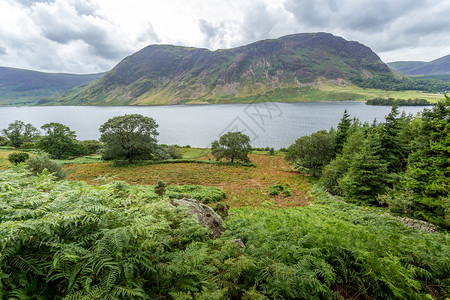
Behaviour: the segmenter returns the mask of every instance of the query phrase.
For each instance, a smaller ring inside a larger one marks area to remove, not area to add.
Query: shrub
[[[411,216],[413,211],[414,202],[413,197],[413,193],[410,191],[404,191],[400,193],[394,193],[394,192],[384,195],[378,196],[378,200],[380,204],[387,204],[390,211],[399,214]]]
[[[183,185],[179,186],[168,186],[166,196],[171,199],[178,198],[192,198],[197,200],[205,204],[212,202],[217,202],[225,198],[225,193],[222,189],[215,187],[208,187],[196,185]]]
[[[25,152],[14,152],[8,155],[8,160],[16,165],[20,163],[24,162],[29,158],[29,154]]]
[[[25,149],[33,149],[35,148],[35,144],[32,142],[24,142],[21,146],[20,148]]]
[[[165,181],[159,180],[157,184],[154,189],[155,193],[161,197],[163,197],[166,192],[166,189],[167,185],[163,182]]]
[[[275,196],[277,196],[282,193],[285,197],[287,197],[291,196],[291,190],[288,184],[276,184],[269,187],[269,194]]]
[[[166,151],[170,156],[173,159],[181,159],[183,156],[181,152],[180,151],[177,146],[173,145],[167,147]]]
[[[36,174],[40,174],[46,169],[51,173],[55,175],[58,180],[63,180],[66,176],[65,172],[63,171],[61,167],[57,162],[50,159],[48,155],[44,154],[44,155],[37,156],[33,156],[26,160],[26,164],[29,169],[36,175]]]

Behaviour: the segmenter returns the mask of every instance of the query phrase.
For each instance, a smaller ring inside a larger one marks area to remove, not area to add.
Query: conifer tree
[[[363,148],[361,152],[357,154],[351,162],[350,167],[348,171],[340,183],[340,185],[346,197],[354,201],[358,202],[375,203],[377,196],[384,193],[387,189],[392,180],[387,171],[387,163],[376,153],[379,153],[381,146],[375,133],[370,133],[366,140]]]
[[[348,113],[347,109],[345,109],[343,116],[340,121],[337,127],[337,130],[334,137],[335,137],[335,150],[337,154],[341,153],[344,145],[348,137],[350,127],[352,122]]]

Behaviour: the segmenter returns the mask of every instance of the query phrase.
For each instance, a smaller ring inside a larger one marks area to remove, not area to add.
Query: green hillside
[[[355,90],[354,79],[362,80],[373,77],[384,76],[394,79],[393,73],[371,49],[357,42],[348,41],[328,33],[307,33],[286,36],[276,39],[261,41],[237,48],[212,51],[206,49],[192,48],[168,45],[151,45],[126,58],[101,79],[86,86],[76,88],[62,97],[58,103],[65,105],[137,105],[199,103],[245,102],[268,98],[281,101],[318,100],[363,100],[364,96],[358,93],[348,93],[345,89]],[[323,90],[322,85],[335,87],[331,93]]]
[[[83,75],[56,73],[47,73],[14,68],[0,67],[0,105],[27,105],[46,104],[60,97],[66,91],[75,87],[100,78],[105,73]]]

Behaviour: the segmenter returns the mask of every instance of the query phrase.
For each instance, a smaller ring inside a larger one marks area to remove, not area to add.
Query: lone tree
[[[248,155],[251,149],[249,136],[246,135],[240,132],[228,132],[220,137],[219,140],[212,143],[211,150],[212,155],[218,160],[223,158],[230,159],[232,163],[235,160],[240,160],[244,162],[250,162]]]
[[[76,133],[67,126],[60,123],[53,122],[45,124],[40,127],[47,133],[39,139],[36,144],[37,148],[39,148],[50,154],[51,158],[62,159],[72,156],[79,156],[87,154],[87,150],[85,146],[81,145],[76,139]]]
[[[8,128],[3,130],[4,135],[8,138],[11,144],[16,148],[21,147],[23,143],[33,142],[37,139],[39,135],[39,131],[31,124],[25,124],[24,122],[16,120],[8,125]]]
[[[111,118],[100,127],[101,136],[100,141],[104,143],[103,154],[103,159],[111,159],[116,160],[127,159],[130,163],[134,160],[139,160],[154,159],[157,155],[158,148],[156,136],[159,134],[156,130],[158,126],[154,119],[149,117],[143,116],[139,114],[128,114]]]

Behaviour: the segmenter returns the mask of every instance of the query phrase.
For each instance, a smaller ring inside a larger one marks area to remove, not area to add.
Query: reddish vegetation
[[[252,162],[256,163],[257,167],[228,166],[222,165],[187,163],[143,165],[141,166],[111,167],[111,163],[101,163],[69,165],[64,167],[68,180],[84,180],[90,183],[95,183],[95,178],[101,175],[114,177],[118,180],[122,180],[131,184],[152,185],[161,180],[174,185],[190,184],[221,187],[226,193],[228,197],[223,201],[235,207],[246,206],[257,206],[261,205],[287,207],[310,205],[309,185],[295,172],[282,156],[273,156],[254,154],[249,157]],[[275,197],[268,194],[269,187],[275,184],[288,184],[292,190],[292,196],[286,197],[281,195]]]

